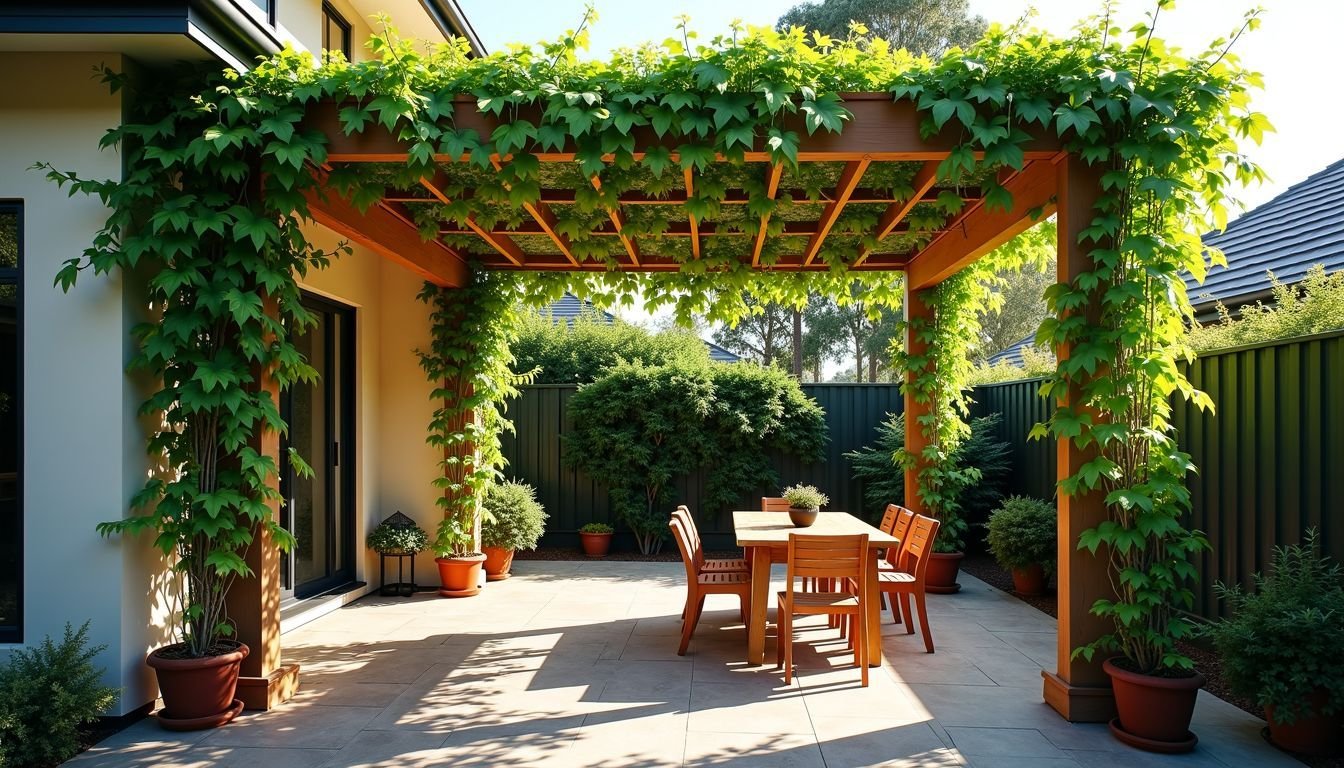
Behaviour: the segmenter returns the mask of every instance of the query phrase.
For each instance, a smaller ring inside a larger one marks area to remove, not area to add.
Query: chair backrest
[[[791,506],[787,499],[780,497],[762,497],[761,502],[761,510],[767,512],[787,512]]]
[[[680,522],[688,539],[691,549],[693,562],[698,569],[703,566],[704,560],[703,544],[692,514],[686,505],[679,505],[673,512],[671,517]]]
[[[676,541],[687,573],[688,584],[693,585],[697,583],[699,574],[699,569],[694,557],[694,547],[689,538],[687,530],[680,521],[679,517],[675,516],[669,520],[669,526]]]
[[[934,518],[916,515],[907,537],[909,542],[903,546],[903,557],[900,568],[914,577],[916,583],[923,583],[936,536],[941,523]]]
[[[900,540],[900,546],[887,549],[886,559],[889,564],[899,567],[902,561],[909,540],[909,536],[916,513],[909,509],[899,505],[889,504],[887,508],[887,514],[895,513],[896,518],[891,529],[886,531]],[[887,516],[884,515],[884,523]]]
[[[865,576],[868,554],[868,534],[838,535],[811,535],[790,533],[788,544],[787,569],[787,586],[789,593],[794,592],[794,578],[824,578],[853,579],[860,584],[866,584]]]

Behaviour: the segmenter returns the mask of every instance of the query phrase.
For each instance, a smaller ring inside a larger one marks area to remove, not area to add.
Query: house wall
[[[418,277],[358,245],[350,255],[337,258],[328,269],[309,274],[302,284],[305,289],[356,308],[356,343],[356,425],[355,532],[356,578],[368,582],[370,591],[378,586],[378,556],[363,545],[366,534],[383,519],[399,510],[416,521],[432,535],[440,515],[435,504],[438,493],[431,483],[438,474],[439,453],[424,442],[435,405],[429,400],[432,388],[420,367],[415,349],[429,347],[430,308],[414,299],[423,284]],[[436,583],[432,552],[423,552],[415,565],[420,583]],[[313,225],[308,232],[311,242],[325,249],[332,249],[340,239],[324,227]]]
[[[146,598],[165,571],[148,538],[102,539],[95,530],[96,523],[125,517],[130,499],[147,477],[143,427],[136,415],[146,388],[123,371],[133,351],[129,330],[142,317],[141,303],[118,275],[85,275],[67,296],[52,281],[62,262],[81,255],[108,214],[96,198],[72,197],[29,167],[36,161],[53,161],[60,169],[99,179],[120,176],[119,152],[97,148],[104,131],[120,122],[123,99],[89,76],[97,64],[122,69],[126,64],[118,54],[0,53],[0,68],[7,82],[25,84],[11,89],[0,103],[0,196],[24,203],[22,304],[23,386],[24,642],[30,645],[62,632],[65,623],[90,622],[90,643],[107,646],[95,661],[106,669],[103,681],[124,691],[112,713],[121,715],[153,698],[152,680],[143,662],[145,653],[166,639],[166,605]]]
[[[276,11],[277,31],[287,38],[317,55],[322,49],[322,0],[310,0],[306,2],[279,2]],[[351,56],[353,61],[363,61],[372,58],[364,44],[372,33],[370,19],[363,16],[346,0],[327,0],[331,5],[351,26]]]

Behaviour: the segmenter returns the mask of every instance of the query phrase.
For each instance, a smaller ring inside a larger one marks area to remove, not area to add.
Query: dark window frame
[[[24,263],[24,206],[22,200],[0,198],[0,214],[13,214],[16,218],[17,265],[12,268],[0,267],[0,284],[13,284],[16,288],[15,294],[16,324],[16,387],[14,408],[17,414],[16,427],[18,446],[16,457],[16,478],[15,489],[18,514],[15,534],[20,542],[18,568],[16,576],[16,613],[19,621],[13,626],[0,626],[0,643],[22,643],[24,624],[24,550],[23,543],[25,514],[24,509],[23,477],[24,471],[24,445],[23,414],[24,308],[22,287]]]
[[[246,0],[250,3],[265,15],[267,24],[273,28],[276,28],[276,8],[277,0]]]
[[[331,24],[335,23],[342,31],[341,51],[344,55],[347,61],[351,60],[352,54],[352,26],[339,11],[334,8],[330,2],[322,2],[322,44],[323,50],[330,50],[328,35]]]

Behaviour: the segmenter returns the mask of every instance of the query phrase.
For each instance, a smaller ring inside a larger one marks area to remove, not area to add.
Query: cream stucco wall
[[[123,371],[133,349],[129,329],[140,319],[141,308],[120,277],[85,274],[67,296],[52,284],[62,261],[81,255],[107,215],[95,197],[72,197],[29,167],[36,161],[51,161],[59,168],[95,178],[119,177],[121,160],[117,151],[97,149],[104,131],[121,121],[122,101],[89,75],[95,65],[126,66],[117,54],[0,54],[0,69],[7,83],[23,83],[0,100],[0,196],[24,202],[22,288],[24,449],[22,477],[24,526],[24,642],[32,645],[47,635],[59,636],[66,622],[90,622],[90,641],[108,646],[96,662],[106,668],[105,682],[124,691],[113,713],[127,712],[153,698],[152,680],[143,662],[144,654],[165,639],[163,606],[145,598],[163,568],[146,540],[106,540],[95,532],[96,523],[126,516],[129,499],[145,480],[144,432],[135,415],[146,390]]]
[[[299,46],[317,55],[321,50],[322,38],[322,0],[286,1],[280,0],[276,8],[276,23],[279,32]],[[370,24],[372,20],[363,16],[346,0],[327,0],[331,5],[351,26],[351,56],[353,61],[362,61],[371,58],[365,44],[372,32]]]
[[[440,517],[435,502],[438,494],[432,483],[439,472],[438,453],[424,442],[434,407],[429,397],[432,389],[420,367],[415,349],[429,347],[429,308],[414,299],[423,284],[417,276],[358,246],[353,253],[336,259],[326,270],[309,274],[302,284],[305,289],[356,308],[356,442],[357,446],[355,527],[356,577],[377,588],[378,558],[363,543],[368,530],[398,510],[414,519],[432,535]],[[432,552],[424,552],[416,562],[416,576],[421,585],[438,583]],[[325,249],[333,248],[340,238],[316,224],[308,230],[310,241]]]

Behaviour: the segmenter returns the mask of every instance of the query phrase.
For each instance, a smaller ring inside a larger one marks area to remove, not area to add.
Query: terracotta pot
[[[439,592],[442,597],[466,597],[478,594],[482,566],[486,558],[485,554],[478,553],[457,557],[440,557],[436,559],[442,585]]]
[[[509,578],[515,550],[498,547],[483,547],[485,558],[483,566],[488,581],[499,581]]]
[[[585,554],[590,557],[604,557],[608,552],[613,533],[586,533],[580,532],[582,548]]]
[[[805,528],[813,525],[819,512],[819,508],[802,508],[790,507],[788,510],[789,517],[795,527]]]
[[[1018,594],[1031,596],[1040,595],[1045,591],[1046,579],[1043,567],[1039,563],[1023,568],[1015,568],[1011,571],[1014,584],[1014,589]]]
[[[216,727],[231,721],[242,707],[235,697],[241,662],[250,654],[248,645],[231,641],[221,641],[221,644],[234,649],[223,654],[198,658],[173,658],[184,646],[176,644],[157,649],[147,656],[146,662],[155,672],[164,706],[158,715],[163,726],[175,730],[191,730]]]
[[[1198,693],[1204,682],[1204,677],[1197,673],[1187,677],[1172,678],[1141,674],[1119,667],[1112,659],[1104,662],[1103,669],[1111,678],[1118,718],[1110,723],[1113,734],[1122,741],[1138,748],[1158,752],[1184,752],[1193,749],[1198,740],[1189,728]]]
[[[1271,742],[1282,749],[1303,754],[1322,756],[1336,754],[1340,747],[1341,714],[1330,715],[1320,714],[1326,705],[1328,694],[1326,690],[1319,688],[1308,697],[1311,712],[1316,713],[1308,717],[1300,715],[1292,724],[1277,723],[1275,719],[1273,706],[1265,707]]]
[[[930,553],[925,580],[925,588],[927,592],[937,594],[950,594],[959,591],[961,586],[957,581],[960,563],[965,553],[957,552],[955,553]]]

